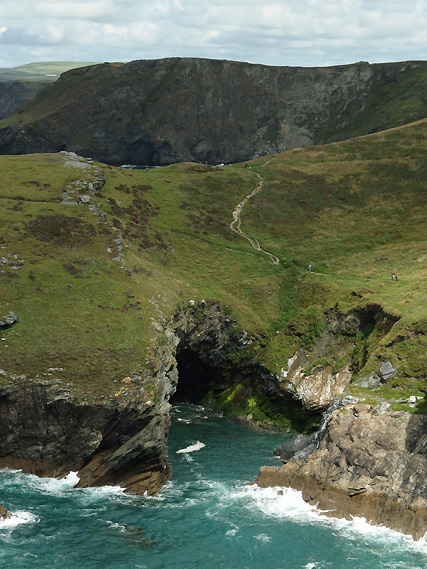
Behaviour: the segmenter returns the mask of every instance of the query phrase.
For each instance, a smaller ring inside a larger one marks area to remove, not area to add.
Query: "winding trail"
[[[254,248],[256,250],[263,253],[268,256],[269,256],[272,263],[278,265],[279,263],[279,258],[271,253],[262,249],[258,240],[250,236],[241,230],[241,213],[248,200],[257,194],[262,188],[264,182],[264,178],[260,174],[256,173],[259,180],[259,183],[252,193],[246,197],[237,205],[232,214],[233,220],[229,226],[231,230],[240,236],[248,240]],[[268,161],[264,166],[270,162]]]

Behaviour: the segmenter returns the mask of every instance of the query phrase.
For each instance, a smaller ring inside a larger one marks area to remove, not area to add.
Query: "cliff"
[[[68,150],[111,164],[163,165],[183,161],[226,163],[247,160],[259,156],[374,132],[425,117],[426,62],[412,62],[369,65],[365,63],[325,68],[273,67],[226,61],[174,58],[170,59],[97,65],[64,73],[60,79],[37,95],[29,104],[1,123],[0,138],[0,154],[14,154]]]
[[[135,494],[155,494],[170,477],[165,443],[169,426],[168,410],[169,406],[161,390],[163,383],[159,377],[157,394],[148,393],[141,384],[141,378],[134,374],[133,378],[128,377],[112,400],[96,404],[78,401],[59,381],[43,381],[26,378],[15,378],[0,389],[0,466],[15,468],[42,476],[63,477],[71,471],[79,471],[79,486],[95,486],[107,484],[119,484]]]
[[[47,81],[43,82],[10,81],[4,82],[0,82],[0,120],[14,113],[19,107],[33,98],[37,92],[45,87],[48,83]]]
[[[424,416],[411,415],[404,412],[392,412],[389,405],[365,405],[360,403],[347,405],[330,413],[327,426],[315,442],[315,450],[309,447],[297,453],[281,467],[262,467],[256,481],[259,486],[285,486],[301,490],[304,499],[324,511],[325,515],[350,519],[355,516],[364,517],[367,521],[386,526],[411,535],[416,539],[423,537],[427,526],[427,495],[425,483],[425,475],[427,464],[427,424]]]

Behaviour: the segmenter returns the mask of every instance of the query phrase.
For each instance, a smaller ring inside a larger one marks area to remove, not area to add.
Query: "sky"
[[[207,0],[0,0],[0,67],[12,67],[37,61],[59,61],[108,62],[171,57],[196,57],[231,60],[282,66],[327,66],[366,61],[373,63],[427,59],[427,0]]]

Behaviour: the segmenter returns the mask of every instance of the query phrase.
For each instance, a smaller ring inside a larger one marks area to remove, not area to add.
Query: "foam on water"
[[[413,550],[427,555],[427,543],[426,536],[420,540],[416,541],[410,536],[401,533],[382,526],[376,526],[369,523],[363,517],[355,517],[351,520],[324,516],[322,511],[304,501],[300,492],[291,488],[280,487],[260,488],[256,484],[242,488],[242,494],[251,497],[252,501],[264,515],[278,518],[289,519],[301,524],[320,524],[329,527],[348,540],[363,541],[371,546],[375,544],[381,547],[387,546],[396,550]]]
[[[34,523],[38,521],[38,517],[29,512],[23,511],[17,511],[13,512],[10,518],[0,520],[0,530],[8,530],[13,529],[18,526],[23,524]]]
[[[258,433],[245,432],[239,427],[214,418],[203,407],[191,408],[188,412],[183,405],[173,419],[176,430],[170,437],[170,457],[174,476],[155,498],[128,495],[119,485],[93,488],[76,488],[78,473],[71,473],[61,480],[39,478],[16,471],[0,471],[1,487],[4,491],[3,502],[21,521],[21,530],[0,526],[0,566],[12,567],[18,551],[24,561],[14,567],[27,568],[29,561],[35,569],[65,566],[81,566],[80,560],[85,558],[85,568],[114,567],[151,569],[201,567],[208,569],[225,567],[313,569],[422,569],[427,551],[426,542],[414,542],[410,537],[368,524],[361,517],[349,521],[329,518],[303,500],[300,492],[286,488],[262,488],[244,485],[255,478],[259,465],[271,459],[271,449],[278,445]],[[192,538],[177,539],[184,532]],[[210,452],[199,452],[206,445]],[[35,558],[25,560],[26,554]]]
[[[205,447],[206,445],[203,443],[199,441],[196,442],[196,443],[187,447],[183,449],[177,450],[176,453],[177,454],[189,453],[197,451]]]

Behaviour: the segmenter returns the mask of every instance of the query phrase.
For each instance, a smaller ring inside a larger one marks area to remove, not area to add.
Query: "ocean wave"
[[[376,526],[367,522],[364,517],[354,517],[350,520],[325,516],[322,511],[304,501],[301,492],[291,488],[279,487],[261,488],[256,485],[252,485],[242,488],[242,495],[249,497],[256,506],[264,515],[279,518],[288,519],[298,523],[311,525],[316,524],[324,525],[337,532],[340,536],[350,540],[358,541],[363,540],[368,546],[376,545],[397,551],[402,550],[412,550],[420,553],[427,554],[427,543],[426,536],[420,540],[416,541],[411,537],[383,526]]]
[[[34,523],[38,521],[38,517],[29,512],[25,511],[18,511],[14,512],[11,512],[11,518],[0,519],[0,530],[8,530],[13,529],[18,526],[23,524]]]

